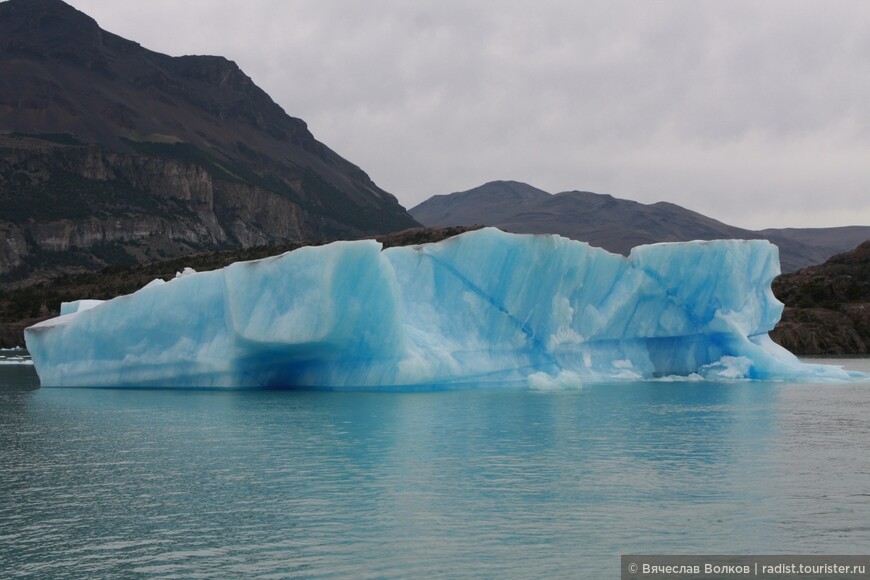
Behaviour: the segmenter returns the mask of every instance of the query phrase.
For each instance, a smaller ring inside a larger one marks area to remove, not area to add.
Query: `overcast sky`
[[[233,60],[289,114],[306,120],[315,137],[360,167],[409,209],[432,195],[464,190],[498,178],[522,181],[551,192],[581,189],[644,202],[671,201],[734,225],[753,228],[870,225],[870,3],[863,0],[813,1],[565,1],[251,0],[67,0],[110,31],[166,54],[219,54]]]

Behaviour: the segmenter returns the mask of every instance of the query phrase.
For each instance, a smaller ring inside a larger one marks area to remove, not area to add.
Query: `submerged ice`
[[[482,385],[528,385],[533,388],[560,388],[585,382],[679,376],[696,378],[788,380],[847,379],[849,374],[835,367],[804,364],[767,337],[783,310],[769,286],[779,272],[778,249],[766,241],[722,241],[655,244],[635,248],[628,258],[554,235],[514,235],[487,228],[428,245],[383,249],[377,241],[338,242],[322,247],[308,247],[264,260],[236,263],[221,270],[183,275],[165,283],[152,283],[137,292],[105,302],[80,301],[66,305],[61,316],[26,329],[26,342],[43,385],[65,386],[202,387],[425,388]]]

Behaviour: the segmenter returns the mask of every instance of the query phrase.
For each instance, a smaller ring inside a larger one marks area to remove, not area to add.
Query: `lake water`
[[[862,554],[870,544],[870,383],[828,384],[653,382],[589,385],[578,391],[475,390],[417,393],[244,392],[68,389],[40,389],[32,367],[0,364],[0,577],[358,577],[558,577],[619,578],[620,553],[745,553]],[[870,372],[867,358],[831,362]]]

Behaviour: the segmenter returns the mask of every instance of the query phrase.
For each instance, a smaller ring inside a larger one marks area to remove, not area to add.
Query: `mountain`
[[[748,230],[728,225],[675,204],[664,202],[647,204],[584,191],[571,191],[552,194],[523,183],[512,181],[495,181],[470,190],[432,197],[408,211],[421,224],[432,227],[479,224],[498,227],[516,233],[554,233],[627,255],[633,246],[661,242],[718,239],[768,239],[779,246],[783,272],[788,272],[820,262],[837,253],[853,248],[857,243],[870,238],[870,226],[856,226],[844,228]]]
[[[291,117],[231,61],[219,56],[166,56],[101,29],[93,19],[59,0],[10,0],[0,4],[0,228],[5,242],[0,246],[0,274],[9,279],[96,268],[109,264],[144,262],[194,251],[283,243],[294,240],[352,237],[395,231],[418,225],[391,194],[380,189],[363,171],[315,139],[302,120]]]
[[[846,226],[829,228],[787,228],[781,229],[771,228],[758,231],[765,238],[776,244],[781,248],[790,248],[795,244],[802,245],[801,259],[798,264],[784,271],[791,272],[806,266],[821,264],[834,255],[842,253],[854,248],[870,238],[870,226]]]
[[[780,276],[773,282],[773,290],[778,299],[786,305],[782,319],[770,336],[777,342],[793,352],[801,354],[870,354],[870,239],[851,251],[836,255],[823,264]]]
[[[539,205],[552,197],[549,193],[521,182],[511,181],[494,181],[470,190],[446,195],[435,195],[409,211],[419,221],[433,223],[450,223],[454,225],[469,225],[473,224],[496,225]]]

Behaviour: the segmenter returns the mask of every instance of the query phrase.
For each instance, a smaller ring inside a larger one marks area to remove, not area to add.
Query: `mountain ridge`
[[[412,216],[426,226],[439,227],[479,224],[498,227],[518,233],[555,233],[626,255],[634,246],[651,243],[719,239],[767,239],[779,246],[782,270],[788,272],[822,262],[833,255],[850,249],[870,237],[870,226],[849,226],[842,228],[805,228],[750,230],[733,226],[670,202],[646,204],[609,195],[577,190],[552,194],[525,183],[513,181],[493,181],[469,190],[433,196],[408,211]],[[509,191],[503,199],[499,191]]]

